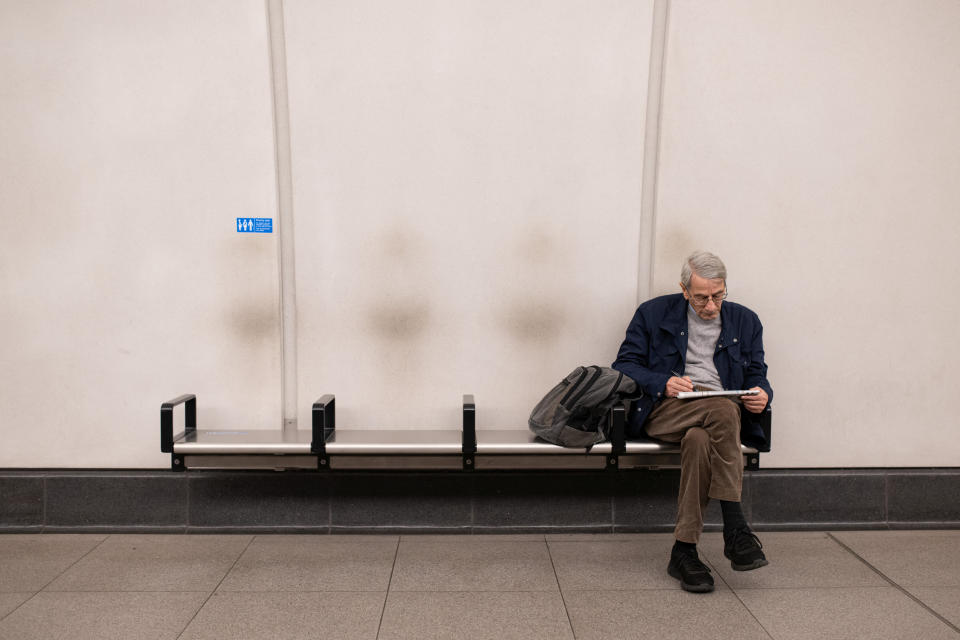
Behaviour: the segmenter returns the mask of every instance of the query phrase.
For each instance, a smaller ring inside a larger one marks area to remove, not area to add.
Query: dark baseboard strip
[[[0,533],[233,533],[256,534],[291,533],[331,534],[648,533],[673,531],[679,475],[677,470],[645,470],[610,472],[352,472],[348,473],[219,471],[178,473],[162,470],[23,470],[0,470]],[[748,472],[744,476],[743,508],[754,528],[764,531],[880,529],[960,529],[960,468],[872,469],[783,469]],[[718,531],[721,523],[718,505],[711,504],[706,515],[705,531]]]

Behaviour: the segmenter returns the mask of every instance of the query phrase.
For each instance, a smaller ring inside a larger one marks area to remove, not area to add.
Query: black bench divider
[[[625,417],[626,411],[623,403],[619,403],[613,406],[609,419],[608,438],[611,444],[611,454],[607,461],[606,469],[617,469],[619,461],[618,456],[624,453],[626,449],[625,430]]]
[[[311,427],[311,452],[318,455],[318,468],[329,468],[329,459],[326,452],[326,443],[335,431],[335,395],[326,393],[313,403]]]
[[[462,444],[463,466],[464,470],[472,470],[474,467],[474,456],[477,450],[476,431],[476,406],[473,394],[464,394],[462,405]]]
[[[175,470],[185,470],[182,457],[173,453],[173,442],[187,433],[196,431],[196,394],[185,394],[161,404],[161,453],[171,453],[171,468]],[[184,404],[184,431],[174,437],[173,430],[173,414],[175,406]]]

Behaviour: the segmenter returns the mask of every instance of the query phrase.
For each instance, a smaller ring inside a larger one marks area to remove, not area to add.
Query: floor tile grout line
[[[209,593],[205,599],[186,623],[176,637],[176,640],[180,639],[202,610],[207,604],[239,562],[239,561],[247,551],[257,537],[256,535],[251,535],[247,543],[238,555],[228,570],[226,571],[217,584]]]
[[[32,594],[25,600],[5,615],[0,616],[0,626],[3,622],[5,620],[24,605],[35,597],[39,592],[37,592]],[[3,592],[6,593],[30,593],[28,592]]]
[[[568,622],[573,640],[576,640],[576,633],[572,623],[572,619],[568,608],[566,602],[564,593],[560,583],[556,567],[550,547],[550,543],[544,535],[544,542],[555,578],[557,586]]]
[[[888,589],[890,585],[871,584],[873,585],[828,585],[820,586],[814,585],[792,586],[780,586],[746,587],[742,586],[738,587],[730,587],[731,590],[736,590],[746,592],[764,592],[787,591],[835,591],[851,589],[860,589],[864,590],[879,589]]]
[[[842,548],[855,557],[889,584],[912,600],[949,627],[956,633],[960,634],[960,628],[948,620],[943,616],[934,610],[899,584],[890,578],[846,544],[836,537],[831,532],[827,532],[827,536]]]
[[[720,580],[740,603],[748,614],[753,618],[770,640],[775,640],[773,635],[769,631],[742,599],[736,589],[725,580],[718,570],[717,575]],[[716,570],[716,566],[708,560],[711,566]]]
[[[48,582],[36,592],[38,593],[42,592],[54,582],[65,574],[91,554],[97,550],[111,538],[113,534],[106,534],[103,539],[69,566]]]
[[[353,589],[328,589],[324,590],[312,589],[273,589],[251,590],[228,590],[220,591],[221,594],[285,594],[308,593],[314,594],[335,593],[384,593],[384,589],[368,589],[357,588]],[[547,593],[552,594],[557,592],[552,589],[514,589],[506,590],[494,588],[484,589],[396,589],[391,591],[400,594],[420,593],[425,594],[458,593],[493,593],[497,594],[508,593]],[[122,593],[206,593],[206,591],[177,592],[173,591],[142,591],[135,592],[125,591]],[[74,593],[116,593],[111,591],[102,592],[71,592]],[[605,591],[601,589],[590,589],[590,591]],[[49,592],[53,593],[72,593],[70,592]]]
[[[382,605],[377,631],[376,638],[379,639],[385,614],[386,607],[391,591],[392,583],[392,579],[395,572],[399,554],[399,549],[403,538],[398,535],[396,543],[395,553],[388,582],[387,588],[384,594],[383,607]]]
[[[10,616],[14,614],[18,610],[30,601],[34,599],[40,592],[38,591],[30,595],[27,599],[22,602],[16,607],[5,615],[0,617],[0,624]],[[23,593],[30,593],[28,592],[20,592]]]
[[[64,590],[52,590],[44,591],[45,594],[123,594],[131,593],[136,594],[159,594],[182,593],[207,594],[209,590],[200,590],[192,589],[184,590],[162,589],[66,589]],[[6,592],[9,593],[28,593],[26,592]]]
[[[95,551],[107,541],[111,536],[106,534],[103,539],[80,557],[42,586],[38,590],[34,591],[32,595],[6,615],[0,618],[0,622],[6,619],[26,604],[31,601],[53,583],[89,555]]]

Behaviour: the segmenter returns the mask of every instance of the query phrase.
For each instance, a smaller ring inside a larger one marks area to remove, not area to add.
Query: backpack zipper
[[[577,388],[583,381],[588,373],[588,368],[584,368],[580,375],[575,383],[573,383],[564,395],[560,402],[560,406],[565,406],[566,401],[568,400],[570,396]]]
[[[569,406],[561,402],[562,405],[570,411],[576,403],[586,392],[595,381],[602,375],[602,369],[598,366],[589,367],[596,370],[595,371],[591,378],[570,401]]]

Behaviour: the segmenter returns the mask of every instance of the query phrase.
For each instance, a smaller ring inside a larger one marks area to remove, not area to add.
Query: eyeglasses
[[[705,306],[708,302],[712,300],[716,306],[720,305],[722,301],[726,299],[728,294],[726,290],[723,293],[712,296],[698,295],[690,295],[690,301],[696,306]]]

